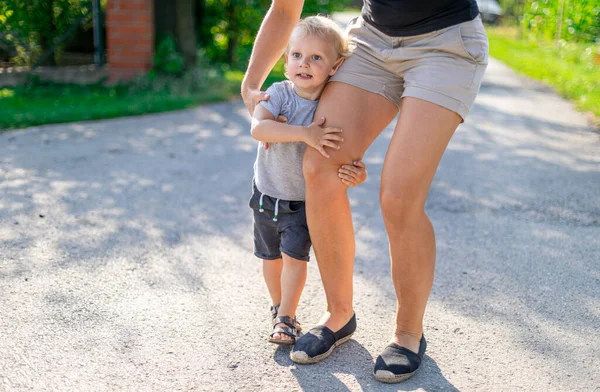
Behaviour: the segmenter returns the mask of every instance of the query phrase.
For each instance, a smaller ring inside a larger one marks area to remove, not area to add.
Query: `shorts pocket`
[[[260,199],[262,195],[258,189],[253,181],[252,187],[253,191],[252,195],[249,201],[249,207],[255,210],[260,210]],[[264,206],[262,206],[264,210],[274,210],[275,199],[272,198],[265,194],[262,201]]]
[[[458,37],[462,53],[468,59],[478,64],[488,64],[488,58],[489,42],[482,23],[480,17],[475,18],[477,19],[459,24],[456,30],[458,33]]]
[[[257,190],[256,192],[256,188],[253,183],[253,192],[248,204],[250,208],[257,210],[259,209],[259,204],[260,194]]]
[[[301,201],[289,201],[288,207],[289,213],[296,213],[301,212],[305,210],[305,202]]]
[[[345,29],[345,33],[350,36],[351,34],[356,32],[357,31],[361,28],[363,24],[363,20],[361,16],[360,16],[353,18],[348,24]]]

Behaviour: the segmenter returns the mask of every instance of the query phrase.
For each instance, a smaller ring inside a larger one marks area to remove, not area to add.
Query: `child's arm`
[[[274,143],[283,142],[303,142],[316,149],[325,157],[329,159],[329,155],[325,152],[325,147],[339,149],[338,143],[344,140],[336,133],[341,133],[342,129],[331,127],[322,127],[325,122],[324,118],[318,121],[312,123],[308,126],[295,126],[275,121],[274,115],[261,105],[257,105],[254,111],[252,120],[251,133],[253,138],[266,143],[270,142]]]
[[[366,181],[367,177],[367,173],[366,166],[362,161],[357,161],[350,165],[342,165],[338,171],[338,176],[343,183],[348,186],[356,186],[361,184]]]

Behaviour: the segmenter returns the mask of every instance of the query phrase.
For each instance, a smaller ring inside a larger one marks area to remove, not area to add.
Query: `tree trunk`
[[[175,9],[172,5],[169,0],[154,0],[154,18],[156,37],[156,42],[159,43],[164,37],[169,36],[176,37],[176,18]]]
[[[50,50],[53,45],[53,38],[55,38],[57,31],[52,10],[54,3],[52,0],[47,2],[41,2],[41,10],[39,14],[42,19],[40,25],[43,26],[38,33],[39,35],[39,43],[41,51],[40,55],[43,56]],[[48,66],[56,66],[55,54],[53,52],[45,59],[41,65]]]
[[[184,57],[185,63],[187,67],[194,65],[196,61],[196,35],[194,19],[195,15],[195,0],[175,0],[176,24],[176,35],[179,47]]]
[[[206,11],[205,10],[206,5],[204,0],[197,0],[195,13],[195,19],[197,23],[196,35],[198,42],[202,47],[207,46],[210,42],[210,40],[205,39],[205,35],[202,32],[205,16]]]

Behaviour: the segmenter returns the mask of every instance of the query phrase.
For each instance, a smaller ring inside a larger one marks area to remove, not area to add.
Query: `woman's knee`
[[[392,185],[382,184],[379,197],[383,218],[386,223],[403,224],[408,224],[412,221],[419,218],[424,212],[424,207],[426,195],[414,190],[409,183],[404,184],[396,184]]]
[[[305,180],[308,183],[312,182],[316,178],[319,173],[319,170],[323,163],[319,156],[313,153],[307,149],[304,155],[303,162],[303,172]]]
[[[303,173],[307,186],[311,186],[313,184],[320,184],[325,185],[323,183],[336,181],[343,185],[339,180],[337,174],[338,166],[333,162],[337,162],[336,157],[332,156],[328,159],[323,157],[317,150],[307,148],[303,161]]]

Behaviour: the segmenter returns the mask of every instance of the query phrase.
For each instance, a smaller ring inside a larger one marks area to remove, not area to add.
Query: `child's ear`
[[[333,76],[337,71],[346,58],[342,57],[335,62],[333,67],[329,74],[329,76]]]

